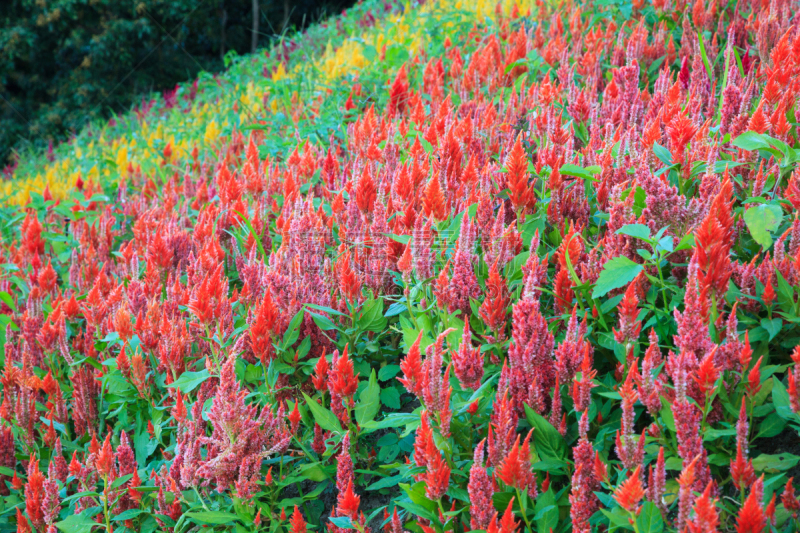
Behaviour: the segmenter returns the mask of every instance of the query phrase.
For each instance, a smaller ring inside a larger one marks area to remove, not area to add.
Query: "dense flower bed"
[[[800,504],[792,481],[800,462],[800,215],[796,112],[800,86],[800,33],[793,1],[628,4],[624,1],[481,5],[366,3],[268,54],[240,59],[225,76],[176,91],[15,170],[5,198],[25,206],[3,208],[0,315],[4,331],[0,448],[0,529],[20,532],[163,531],[378,532],[392,533],[666,531],[757,533],[800,530]]]

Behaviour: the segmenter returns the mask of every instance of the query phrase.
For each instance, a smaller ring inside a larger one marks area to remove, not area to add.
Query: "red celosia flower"
[[[763,355],[756,363],[753,367],[748,374],[747,389],[747,393],[751,398],[755,396],[759,392],[761,388],[761,384],[760,365],[763,359]]]
[[[634,512],[638,508],[638,504],[644,496],[644,491],[640,477],[640,471],[641,467],[637,466],[633,473],[614,491],[614,498],[620,506],[630,512]]]
[[[425,477],[426,487],[426,496],[432,500],[438,500],[446,493],[449,486],[450,472],[450,468],[435,445],[433,439],[429,439],[427,445],[426,455],[427,465],[427,473]]]
[[[766,518],[762,508],[762,504],[758,499],[757,491],[752,490],[749,495],[744,504],[740,509],[737,518],[737,522],[736,533],[763,533],[766,526]]]
[[[752,485],[755,480],[755,475],[752,463],[752,461],[744,457],[742,446],[737,446],[737,452],[736,459],[731,461],[730,470],[731,468],[731,477],[734,484],[740,491],[744,491],[744,489]]]
[[[520,438],[518,435],[515,443],[504,460],[496,471],[497,476],[507,485],[522,490],[528,489],[529,493],[532,497],[536,497],[536,479],[531,469],[530,454],[530,441],[533,431],[532,429],[528,434],[522,445],[520,445]]]
[[[482,377],[484,373],[483,362],[483,356],[478,348],[472,348],[471,333],[469,327],[469,321],[465,320],[463,336],[458,350],[452,353],[452,360],[455,373],[464,389],[468,388],[476,390],[480,387]]]
[[[423,208],[426,216],[431,217],[438,221],[446,220],[447,212],[445,200],[439,180],[437,176],[432,176],[426,187],[423,202]]]
[[[296,435],[298,430],[301,419],[301,415],[298,406],[299,402],[295,401],[293,410],[289,415],[288,419],[289,419],[291,425],[291,429],[292,433]]]
[[[472,529],[486,529],[495,512],[492,499],[494,490],[486,469],[483,464],[485,440],[482,440],[475,449],[468,485],[468,492],[470,500],[470,512],[471,520],[470,524]]]
[[[785,486],[781,499],[785,509],[790,513],[794,519],[797,519],[798,513],[800,510],[800,499],[796,496],[793,484],[793,478],[789,478]]]
[[[667,133],[670,139],[670,150],[673,156],[673,160],[677,162],[682,162],[686,147],[697,132],[698,128],[686,114],[681,114],[672,119],[667,129]]]
[[[641,321],[637,320],[639,311],[638,306],[639,299],[636,294],[638,284],[635,280],[629,284],[622,301],[619,306],[619,329],[613,329],[615,339],[618,343],[628,345],[638,340],[639,335],[641,331]]]
[[[349,398],[354,395],[358,387],[358,380],[354,373],[354,366],[348,355],[348,345],[345,345],[342,355],[338,357],[334,365],[330,374],[329,386],[331,391],[344,398]]]
[[[45,525],[43,504],[44,494],[44,486],[45,478],[39,469],[39,459],[34,455],[32,455],[28,467],[28,480],[25,486],[25,508],[28,516],[36,529],[41,529]]]
[[[529,184],[528,163],[528,159],[522,146],[521,140],[521,136],[518,136],[513,146],[509,152],[505,164],[505,168],[507,172],[506,176],[509,192],[509,199],[516,212],[523,212],[533,200]]]
[[[105,441],[95,460],[95,466],[102,477],[106,478],[113,473],[114,463],[114,455],[110,441],[110,434],[107,434]]]
[[[520,523],[514,519],[515,517],[513,511],[513,504],[514,498],[512,497],[500,522],[500,533],[514,533],[517,529]]]
[[[422,395],[422,386],[423,380],[421,354],[420,351],[420,344],[423,334],[421,330],[414,344],[410,348],[407,355],[400,363],[400,367],[404,375],[404,378],[398,378],[398,381],[403,384],[408,391],[421,398]]]
[[[716,366],[714,360],[715,353],[711,351],[703,360],[697,369],[694,378],[702,393],[707,397],[713,394],[715,388],[715,384],[719,376],[719,370]]]
[[[690,533],[716,533],[719,523],[719,519],[715,504],[717,500],[710,497],[713,484],[709,483],[700,497],[695,500],[694,505],[694,510],[695,518],[688,524]]]
[[[341,516],[346,516],[351,518],[351,520],[356,521],[359,507],[360,505],[360,497],[355,494],[353,490],[353,482],[350,481],[345,492],[340,494],[337,509],[337,513]]]
[[[489,275],[486,281],[486,285],[485,298],[480,308],[480,316],[488,328],[496,334],[498,342],[503,340],[507,321],[508,308],[510,301],[508,290],[505,280],[499,274],[496,260],[490,268]]]
[[[301,514],[297,505],[295,505],[293,513],[290,520],[290,533],[306,533],[307,530],[306,523],[303,518],[302,514]]]
[[[274,350],[272,338],[273,332],[278,320],[278,314],[269,291],[267,290],[255,316],[250,325],[249,333],[250,344],[254,354],[265,366],[274,356]]]
[[[329,366],[325,355],[323,354],[319,359],[315,367],[315,372],[312,376],[312,381],[315,388],[319,391],[324,391],[328,389],[328,378]]]

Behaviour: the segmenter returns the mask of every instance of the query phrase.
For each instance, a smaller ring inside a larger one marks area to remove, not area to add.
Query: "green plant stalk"
[[[527,512],[523,510],[522,503],[522,497],[519,488],[515,487],[515,491],[520,508],[521,513],[524,521],[528,529],[528,531],[532,533],[534,531],[530,522],[527,516]]]

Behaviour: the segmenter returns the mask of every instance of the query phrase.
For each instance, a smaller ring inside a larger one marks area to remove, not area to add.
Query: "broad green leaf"
[[[360,427],[365,423],[374,419],[380,409],[380,388],[377,381],[375,370],[373,369],[370,376],[368,385],[361,394],[355,408],[355,413],[357,421]]]
[[[526,418],[534,429],[533,434],[533,441],[537,451],[542,458],[556,459],[563,461],[566,457],[566,443],[561,435],[553,425],[526,404],[525,407]]]
[[[66,533],[90,533],[93,527],[101,525],[94,521],[90,511],[87,510],[80,514],[74,514],[68,517],[65,520],[54,523],[58,529]]]
[[[664,522],[661,512],[655,504],[647,500],[642,506],[636,519],[636,530],[640,533],[661,533],[664,529]]]
[[[167,387],[179,389],[182,393],[189,393],[211,376],[206,368],[197,372],[186,371],[175,381]]]
[[[643,224],[627,224],[622,227],[616,231],[616,234],[628,235],[636,238],[641,239],[646,241],[650,239],[650,228]]]
[[[12,311],[16,311],[16,306],[14,302],[13,298],[9,293],[4,291],[0,291],[0,300],[6,304]]]
[[[200,523],[217,524],[224,524],[239,519],[237,515],[231,513],[219,511],[199,511],[197,512],[190,512],[186,513],[188,517]]]
[[[668,149],[658,143],[654,143],[653,150],[656,156],[661,161],[668,166],[671,166],[673,163],[671,154]]]
[[[307,406],[311,412],[317,424],[323,429],[334,432],[341,433],[342,429],[339,420],[331,411],[317,403],[317,402],[304,393],[303,394]]]
[[[757,438],[766,437],[774,437],[782,432],[786,425],[786,421],[777,413],[771,413],[761,422],[757,436]],[[774,384],[773,389],[774,391]]]
[[[777,379],[773,379],[773,383],[772,396],[776,414],[785,420],[790,420],[797,419],[797,415],[792,411],[789,396],[787,390],[781,381]]]
[[[350,518],[346,516],[342,517],[332,517],[328,519],[336,526],[343,529],[356,529],[352,522]]]
[[[775,318],[771,320],[765,318],[761,320],[761,325],[769,334],[769,338],[770,342],[781,330],[783,325],[781,319]]]
[[[420,415],[411,413],[392,413],[382,420],[380,421],[370,421],[362,425],[362,429],[367,430],[367,429],[372,430],[402,427],[420,423]]]
[[[597,179],[593,177],[592,169],[580,167],[576,165],[572,164],[565,164],[560,167],[559,171],[561,174],[583,178],[583,179],[593,181],[597,181]]]
[[[396,388],[392,387],[388,387],[380,390],[380,395],[381,403],[382,403],[391,409],[398,409],[401,407],[400,398],[400,394]]]
[[[782,453],[773,455],[765,454],[761,454],[753,459],[753,468],[757,471],[761,472],[774,473],[791,469],[800,462],[800,457],[787,453]]]
[[[299,337],[300,327],[302,323],[305,312],[305,310],[301,308],[291,320],[282,340],[282,345],[284,349],[287,349],[295,343]]]
[[[600,274],[592,294],[593,299],[600,298],[612,290],[623,287],[635,279],[638,274],[643,270],[643,266],[632,261],[626,257],[620,256],[610,260],[604,265],[603,270]]]
[[[132,519],[141,514],[146,513],[146,511],[139,509],[129,509],[117,515],[112,518],[113,521],[121,521],[128,520]]]
[[[383,309],[383,299],[379,298],[378,298],[365,302],[361,317],[359,321],[359,326],[366,331],[380,332],[386,330],[387,320],[384,316]]]
[[[378,375],[378,379],[381,381],[386,381],[393,378],[399,373],[400,369],[399,365],[390,364],[380,368]]]
[[[558,523],[559,511],[556,499],[551,488],[542,494],[536,499],[534,510],[535,515],[534,517],[537,527],[537,531],[548,532],[552,529],[555,530]]]
[[[744,220],[753,239],[765,249],[770,247],[773,241],[772,237],[772,233],[778,229],[783,218],[783,213],[780,207],[773,205],[761,204],[747,209],[744,214]]]
[[[747,131],[732,141],[732,145],[744,150],[753,151],[761,149],[768,149],[772,147],[761,135],[753,131]]]

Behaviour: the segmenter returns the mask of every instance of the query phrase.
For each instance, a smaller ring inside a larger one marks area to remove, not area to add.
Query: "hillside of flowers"
[[[0,418],[0,531],[25,533],[170,532],[369,533],[800,532],[800,186],[797,110],[800,106],[800,6],[795,0],[685,1],[598,0],[407,3],[367,0],[259,54],[234,59],[228,70],[146,100],[131,112],[85,130],[66,143],[5,169],[0,195],[0,340],[2,359]]]

